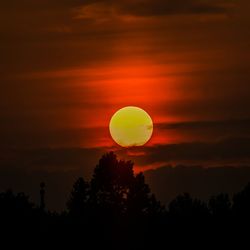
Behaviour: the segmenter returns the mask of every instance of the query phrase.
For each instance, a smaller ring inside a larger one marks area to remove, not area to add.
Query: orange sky
[[[245,0],[237,1],[204,1],[190,0],[179,4],[173,1],[85,1],[64,1],[60,2],[39,0],[34,3],[30,0],[25,0],[22,4],[16,1],[15,7],[7,2],[2,5],[0,32],[5,35],[1,41],[2,55],[2,90],[0,94],[1,128],[0,132],[3,139],[0,144],[1,148],[75,148],[79,147],[90,149],[101,148],[105,151],[116,146],[109,135],[108,128],[109,121],[113,113],[122,107],[132,105],[141,107],[151,115],[155,125],[153,137],[145,148],[174,144],[200,142],[215,142],[229,138],[247,137],[249,131],[244,127],[250,117],[249,100],[249,16],[246,9],[250,4]],[[168,160],[161,160],[150,164],[157,166]]]

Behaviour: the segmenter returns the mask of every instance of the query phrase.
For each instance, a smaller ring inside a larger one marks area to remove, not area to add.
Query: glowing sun
[[[110,121],[109,128],[111,136],[116,143],[123,147],[141,146],[147,143],[150,139],[152,135],[153,131],[153,122],[149,114],[142,109],[137,107],[132,106],[128,106],[121,109],[116,112],[112,117]]]

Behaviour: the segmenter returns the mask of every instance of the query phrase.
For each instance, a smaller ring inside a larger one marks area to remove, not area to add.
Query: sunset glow
[[[135,172],[159,171],[169,165],[197,165],[206,167],[223,166],[250,165],[250,76],[249,69],[250,61],[249,48],[250,0],[244,0],[99,0],[75,1],[37,0],[13,1],[2,1],[0,12],[1,51],[0,96],[0,177],[9,174],[7,179],[25,173],[24,184],[39,175],[39,182],[46,176],[63,176],[63,186],[56,181],[55,189],[62,186],[67,191],[74,176],[91,176],[97,161],[104,154],[111,151],[120,159],[134,162]],[[133,109],[122,109],[130,106],[142,108],[146,113]],[[4,181],[2,177],[0,188],[10,188]],[[29,190],[37,190],[34,186]]]

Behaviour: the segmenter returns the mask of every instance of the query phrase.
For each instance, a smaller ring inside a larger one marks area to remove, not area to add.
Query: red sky
[[[20,163],[25,169],[79,169],[83,171],[92,167],[81,167],[82,160],[77,161],[80,152],[88,166],[95,164],[97,156],[111,149],[115,150],[120,156],[134,160],[138,169],[156,168],[169,163],[230,164],[249,163],[249,153],[247,149],[250,128],[250,87],[249,60],[250,28],[249,1],[245,0],[189,0],[185,1],[141,0],[126,1],[70,0],[56,1],[52,0],[22,1],[3,1],[0,12],[1,87],[0,96],[0,146],[2,150],[1,165]],[[146,110],[154,119],[154,134],[152,140],[144,147],[127,151],[116,146],[109,135],[108,124],[112,114],[120,108],[130,105],[138,106]],[[53,150],[49,157],[45,155],[43,150]],[[230,154],[224,154],[225,147],[230,147]],[[28,159],[30,150],[35,153]],[[67,162],[62,168],[59,162]],[[203,150],[196,155],[197,148]],[[67,153],[59,154],[63,148]],[[214,156],[215,148],[219,154]],[[241,154],[234,148],[241,149]]]

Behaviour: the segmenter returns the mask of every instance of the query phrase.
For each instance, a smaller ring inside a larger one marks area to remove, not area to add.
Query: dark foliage
[[[234,213],[245,217],[249,217],[250,215],[250,182],[242,191],[237,194],[234,195],[233,200],[233,211]]]
[[[212,196],[210,200],[209,201],[209,208],[212,215],[218,217],[226,217],[230,215],[231,209],[231,204],[230,199],[228,195],[229,194],[220,194],[216,196]]]
[[[69,215],[73,216],[80,217],[84,216],[87,210],[87,203],[89,195],[89,186],[87,182],[85,182],[83,178],[79,178],[74,184],[73,186],[73,190],[71,192],[70,197],[67,203],[67,207],[68,209]]]
[[[249,234],[250,210],[250,183],[240,192],[235,194],[232,201],[227,194],[220,194],[216,196],[212,196],[208,203],[193,198],[187,193],[178,196],[164,208],[151,192],[149,187],[146,183],[142,173],[135,175],[133,171],[133,162],[118,160],[114,153],[110,153],[103,156],[100,160],[94,171],[92,179],[88,182],[82,178],[77,179],[74,184],[67,203],[65,212],[59,214],[47,211],[45,205],[46,198],[44,182],[40,186],[41,204],[36,206],[29,201],[29,197],[22,193],[16,194],[9,190],[0,194],[0,210],[1,232],[2,241],[8,239],[8,244],[17,242],[9,239],[21,239],[26,245],[34,239],[45,247],[49,242],[53,241],[60,245],[70,244],[70,249],[79,244],[86,249],[166,249],[173,244],[177,247],[181,245],[188,247],[197,245],[200,240],[213,246],[221,242],[223,246],[233,240],[243,242],[244,236]]]

